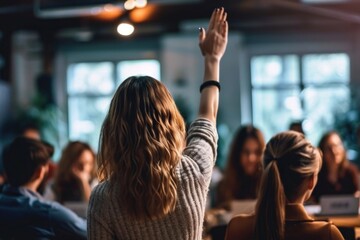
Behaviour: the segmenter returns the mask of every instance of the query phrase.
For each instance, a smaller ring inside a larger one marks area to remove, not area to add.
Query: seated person
[[[323,160],[324,158],[323,166],[319,174],[319,178],[318,183],[314,190],[313,195],[315,201],[319,201],[319,198],[324,195],[335,195],[354,194],[358,193],[359,189],[358,174],[358,170],[356,166],[347,160],[346,151],[343,145],[343,143],[338,133],[334,132],[330,132],[325,134],[320,141],[319,147],[323,153]]]
[[[38,124],[34,123],[27,123],[21,128],[20,129],[19,136],[21,136],[32,139],[42,141],[41,134],[41,130]],[[48,184],[53,178],[56,170],[56,165],[53,161],[49,161],[49,168],[47,173],[44,179],[36,191],[42,195],[44,194],[45,188]],[[44,144],[48,144],[52,149],[54,147],[43,141]]]
[[[224,175],[224,179],[219,183],[217,197],[217,206],[223,206],[233,200],[256,199],[260,181],[263,170],[262,163],[263,149],[264,151],[265,143],[264,138],[260,130],[254,127],[249,125],[240,128],[235,135],[231,145],[228,157],[226,169]]]
[[[84,219],[79,218],[76,214],[60,205],[58,203],[45,201],[36,191],[46,174],[52,149],[45,145],[39,141],[23,137],[19,137],[12,142],[4,151],[3,157],[5,173],[7,177],[8,184],[4,186],[0,195],[0,239],[86,239],[86,223]]]
[[[294,131],[301,133],[305,135],[305,133],[302,125],[302,121],[293,121],[295,122],[291,122],[289,128],[289,130]]]
[[[36,140],[41,140],[41,133],[40,128],[36,125],[38,124],[33,124],[29,123],[21,128],[20,133],[19,135],[25,137]]]
[[[82,202],[87,203],[90,197],[91,189],[97,182],[96,176],[95,159],[95,153],[89,145],[82,142],[77,141],[73,142],[70,142],[64,149],[60,160],[57,167],[57,172],[53,184],[50,184],[45,193],[45,198],[51,200],[55,200],[61,203],[70,202]]]
[[[291,240],[329,240],[327,239],[337,240],[344,239],[337,227],[326,221],[316,221],[307,215],[303,204],[310,196],[316,184],[322,161],[319,151],[306,140],[303,135],[294,131],[289,131],[277,135],[272,138],[266,146],[264,157],[264,164],[265,168],[262,179],[257,203],[255,213],[250,215],[240,215],[233,218],[227,227],[226,240]]]

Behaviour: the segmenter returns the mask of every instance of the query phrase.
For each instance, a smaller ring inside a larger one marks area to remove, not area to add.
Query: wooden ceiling
[[[293,0],[179,0],[149,0],[146,8],[127,11],[118,8],[112,12],[103,10],[111,5],[122,6],[124,1],[106,0],[71,0],[73,6],[91,6],[95,4],[103,4],[104,8],[96,14],[84,16],[60,17],[55,18],[41,17],[36,12],[36,0],[0,0],[0,31],[11,32],[21,30],[33,30],[43,34],[49,34],[61,38],[66,38],[75,33],[84,35],[89,34],[93,37],[103,39],[112,38],[117,34],[115,30],[121,19],[126,19],[134,22],[140,35],[147,35],[181,31],[185,22],[206,20],[214,7],[224,6],[229,14],[229,23],[232,31],[253,32],[292,31],[302,29],[317,31],[329,31],[337,28],[344,29],[360,26],[360,1],[346,1],[335,3],[326,2],[316,5],[309,5]],[[60,5],[69,5],[70,0],[38,0],[42,3],[55,2]]]

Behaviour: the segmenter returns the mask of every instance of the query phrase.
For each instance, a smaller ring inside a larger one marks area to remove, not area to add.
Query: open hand
[[[228,24],[226,20],[227,18],[227,14],[224,10],[224,8],[219,9],[215,9],[212,14],[209,24],[208,30],[206,31],[202,28],[200,29],[199,40],[199,46],[204,57],[208,57],[213,58],[217,60],[220,60],[224,53],[226,49],[228,36]]]
[[[72,172],[80,181],[85,183],[89,183],[90,179],[90,174],[87,172],[78,168],[77,166],[73,166],[72,171]]]

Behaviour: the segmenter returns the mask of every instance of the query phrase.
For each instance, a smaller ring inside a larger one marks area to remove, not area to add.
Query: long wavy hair
[[[317,148],[313,147],[310,142],[306,140],[302,134],[292,131],[288,131],[276,135],[267,143],[264,155],[264,162],[265,168],[261,183],[256,209],[255,222],[255,240],[283,240],[285,232],[285,209],[287,201],[292,202],[298,198],[303,194],[302,188],[305,180],[310,178],[317,174],[321,166],[322,161],[321,155]]]
[[[327,143],[330,137],[334,135],[338,136],[341,140],[342,142],[341,136],[335,131],[331,131],[323,135],[319,143],[319,147],[323,154],[326,150],[327,152]],[[346,152],[345,148],[343,146],[343,153],[342,160],[339,167],[338,172],[339,175],[344,175],[346,167],[349,163]],[[322,174],[327,175],[328,167],[326,161],[324,161],[323,164],[323,166],[320,173],[322,176]],[[343,144],[343,142],[340,143]]]
[[[89,181],[89,183],[96,178],[96,156],[89,144],[79,141],[74,141],[68,143],[66,147],[63,149],[61,157],[57,167],[57,172],[55,176],[53,188],[56,196],[56,200],[60,202],[69,201],[74,199],[67,199],[70,190],[69,187],[70,185],[79,191],[81,197],[77,200],[81,201],[85,200],[84,194],[84,190],[80,181],[72,172],[72,168],[77,162],[84,151],[88,151],[91,152],[94,158],[94,164]]]
[[[259,161],[257,170],[254,174],[254,176],[246,176],[243,167],[239,161],[245,144],[248,139],[254,139],[258,143],[260,151],[259,153],[262,157],[265,146],[265,141],[263,135],[260,130],[251,125],[247,125],[239,128],[234,137],[231,144],[228,156],[226,170],[225,168],[224,179],[220,185],[219,194],[219,203],[224,203],[231,200],[236,199],[236,195],[240,193],[244,187],[244,184],[247,184],[244,179],[250,178],[255,181],[260,180],[263,170],[262,163],[263,162]],[[255,186],[255,195],[257,191],[258,186]],[[256,196],[252,197],[256,198]]]
[[[109,111],[104,121],[101,132],[98,158],[99,174],[102,181],[109,179],[112,193],[117,189],[121,191],[118,197],[127,210],[129,214],[139,219],[158,218],[168,214],[174,210],[176,205],[178,186],[176,172],[176,167],[181,159],[181,155],[185,142],[185,126],[184,121],[178,110],[172,97],[168,90],[159,80],[146,76],[133,76],[125,80],[118,88],[111,102]]]

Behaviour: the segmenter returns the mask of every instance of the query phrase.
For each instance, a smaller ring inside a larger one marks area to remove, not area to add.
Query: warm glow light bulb
[[[136,3],[135,0],[127,0],[124,4],[124,8],[127,10],[131,10],[135,8],[136,7]]]
[[[106,4],[104,7],[104,11],[109,12],[113,11],[115,7],[113,6],[115,5],[110,4]]]
[[[128,23],[120,23],[117,28],[117,32],[121,35],[123,36],[127,36],[131,35],[134,31],[134,26]]]
[[[136,2],[135,3],[137,8],[142,8],[146,6],[147,4],[147,0],[136,0]]]

